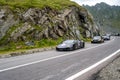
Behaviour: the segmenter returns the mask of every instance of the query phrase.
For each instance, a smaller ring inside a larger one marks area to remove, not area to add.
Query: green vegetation
[[[0,40],[0,44],[1,46],[4,42],[4,46],[5,45],[9,42],[5,42],[9,40],[7,39],[10,38],[10,34],[16,29],[22,25],[22,23],[21,23],[19,24],[18,24],[14,26],[13,26],[7,31],[5,36]]]
[[[40,31],[42,31],[43,30],[42,26],[37,25],[33,25],[34,28]]]
[[[86,42],[91,42],[91,38],[84,38],[83,35],[80,35],[80,39]]]
[[[82,40],[86,42],[91,42],[91,38],[83,38]]]
[[[120,19],[120,6],[111,6],[107,4],[102,2],[103,3],[99,3],[94,6],[92,6],[84,5],[84,7],[88,9],[93,16],[94,17],[94,21],[96,22],[98,26],[102,27],[104,31],[111,32],[115,32],[113,31],[117,32],[115,31],[120,31],[120,21],[119,23]]]
[[[34,43],[34,45],[29,45],[29,46],[24,43],[26,42],[22,42],[22,41],[18,43],[12,42],[6,45],[0,47],[0,54],[5,54],[11,52],[18,51],[22,51],[32,49],[39,48],[43,48],[55,46],[64,40],[61,38],[60,38],[56,40],[50,39],[43,39],[39,41],[33,41]]]
[[[36,7],[34,8],[38,7],[39,8],[50,7],[54,9],[61,9],[65,8],[69,6],[74,6],[72,5],[77,6],[78,6],[76,3],[72,2],[69,0],[51,0],[53,1],[49,0],[0,0],[0,4],[3,5],[7,5],[8,7],[8,5],[12,8],[17,8],[17,7],[26,9],[27,8]]]
[[[27,33],[24,33],[23,36],[27,36],[29,38],[25,40],[27,41],[26,42],[18,39],[18,41],[15,41],[9,40],[11,36],[12,32],[13,32],[17,29],[19,28],[17,27],[23,27],[21,26],[25,23],[20,23],[16,25],[10,27],[8,31],[7,31],[5,36],[0,40],[0,54],[5,54],[11,52],[22,51],[31,49],[40,48],[44,48],[48,47],[55,46],[64,40],[62,38],[56,39],[58,40],[49,39],[33,40],[31,40],[31,35],[26,35],[29,34],[33,34],[29,31],[31,30],[30,28],[27,32],[26,30]],[[12,11],[16,14],[15,10],[17,11],[21,10],[20,11],[22,10],[25,11],[25,9],[34,8],[45,8],[49,7],[56,10],[60,10],[65,8],[69,8],[71,6],[76,6],[84,10],[87,10],[83,8],[82,8],[77,4],[73,2],[72,2],[69,0],[0,0],[0,6],[6,7],[10,7],[9,8],[14,10]],[[43,28],[40,26],[35,24],[31,24],[33,27],[35,31],[33,32],[38,31],[42,31]],[[24,43],[28,42],[31,42],[31,41],[35,44],[31,45],[27,45]],[[84,39],[81,34],[82,39],[86,41],[90,40],[88,39]],[[82,26],[80,29],[82,33],[84,32],[82,28]],[[51,27],[53,26],[53,23],[50,23]],[[17,16],[18,15],[14,16],[17,17]]]
[[[40,48],[44,47],[55,46],[64,40],[61,38],[60,38],[56,40],[50,39],[43,39],[39,41],[34,42],[36,43],[36,47],[42,47]]]

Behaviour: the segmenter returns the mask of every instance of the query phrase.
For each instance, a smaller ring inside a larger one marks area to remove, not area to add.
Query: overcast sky
[[[70,1],[74,1],[81,5],[83,4],[87,5],[85,4],[90,5],[95,5],[97,3],[104,2],[110,5],[119,5],[120,7],[120,0],[72,0]]]

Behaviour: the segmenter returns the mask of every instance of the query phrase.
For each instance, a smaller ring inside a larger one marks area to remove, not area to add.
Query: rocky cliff
[[[30,8],[25,10],[20,8],[15,8],[14,10],[10,8],[7,6],[0,6],[0,45],[5,45],[11,42],[17,42],[22,41],[24,42],[32,40],[34,41],[38,41],[42,39],[53,39],[57,40],[59,38],[67,39],[71,38],[78,39],[89,37],[90,37],[97,33],[98,31],[97,27],[95,26],[91,16],[87,11],[87,10],[81,7],[70,6],[70,7],[63,9],[59,10],[53,9],[49,7],[45,7],[41,9],[39,8]]]

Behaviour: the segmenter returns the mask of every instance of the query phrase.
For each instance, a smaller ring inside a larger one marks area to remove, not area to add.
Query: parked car
[[[66,40],[64,41],[56,47],[56,50],[60,51],[65,50],[75,50],[80,48],[84,48],[85,46],[85,42],[80,40]]]
[[[106,35],[104,35],[102,36],[104,40],[110,40],[110,36]]]
[[[100,43],[104,42],[104,40],[102,36],[94,36],[91,42],[92,43]]]
[[[105,35],[111,37],[112,35],[110,32],[108,35],[108,33]]]
[[[115,36],[120,36],[120,33],[115,33],[114,37]]]

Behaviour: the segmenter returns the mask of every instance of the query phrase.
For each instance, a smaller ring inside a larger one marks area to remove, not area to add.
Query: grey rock
[[[24,32],[31,28],[31,25],[27,24],[29,23],[24,23],[24,25],[18,28],[11,33],[11,38],[13,38],[13,40],[17,40],[18,37],[23,36],[21,35],[25,33]]]
[[[10,27],[14,26],[13,25],[18,23],[18,18],[17,21],[14,17],[14,14],[12,13],[13,12],[7,9],[1,9],[0,12],[0,24],[1,22],[0,27],[0,40],[4,35],[5,37],[6,33]],[[7,14],[7,15],[6,16],[6,14]]]
[[[17,8],[16,13],[12,13],[16,11],[11,11],[10,9],[5,10],[7,9],[0,10],[0,23],[2,23],[0,27],[0,39],[8,34],[5,33],[11,28],[11,27],[21,23],[22,21],[22,25],[19,26],[8,35],[10,35],[7,40],[9,39],[9,41],[17,41],[21,40],[24,41],[28,41],[28,39],[37,40],[44,39],[42,38],[50,39],[48,38],[57,39],[60,37],[67,38],[73,38],[78,39],[82,38],[79,36],[83,35],[83,37],[90,37],[94,35],[96,33],[98,33],[98,28],[95,26],[96,25],[89,20],[91,18],[92,21],[92,17],[89,12],[86,11],[88,10],[77,8],[79,7],[72,7],[61,10],[55,10],[51,8],[47,7],[42,9],[35,8],[31,8],[25,11],[22,11],[20,12],[19,8]]]
[[[24,45],[30,46],[34,46],[35,45],[34,41],[28,41],[24,43],[26,44]]]

